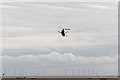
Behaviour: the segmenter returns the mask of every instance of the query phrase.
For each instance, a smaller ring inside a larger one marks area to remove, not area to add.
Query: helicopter
[[[63,37],[68,36],[65,34],[69,31],[66,31],[71,29],[61,29],[63,30],[59,31],[58,30],[59,34],[60,32]],[[60,27],[60,26],[59,25],[59,27]]]

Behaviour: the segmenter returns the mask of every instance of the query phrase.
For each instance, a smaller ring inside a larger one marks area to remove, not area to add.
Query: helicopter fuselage
[[[65,34],[69,31],[66,31],[71,29],[61,29],[63,30],[59,31],[58,30],[59,34],[60,32],[63,37],[68,36]]]
[[[64,28],[61,32],[62,36],[65,37],[65,33]]]

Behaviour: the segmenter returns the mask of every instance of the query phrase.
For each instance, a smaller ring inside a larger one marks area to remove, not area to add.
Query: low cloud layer
[[[52,52],[52,53],[47,54],[43,55],[45,54],[35,55],[25,55],[16,57],[8,56],[7,55],[3,56],[3,59],[6,61],[11,61],[12,63],[16,62],[15,63],[19,61],[22,62],[26,62],[30,63],[28,62],[32,63],[30,62],[39,63],[44,63],[42,64],[47,63],[62,63],[60,62],[65,63],[84,63],[85,64],[90,63],[88,64],[93,63],[100,63],[98,64],[103,63],[116,63],[118,58],[116,57],[118,56],[112,57],[108,56],[96,57],[89,57],[79,56],[75,56],[75,55],[71,53],[67,53],[61,54],[56,52]]]
[[[78,69],[77,68],[83,69],[98,70],[98,72],[100,68],[101,71],[100,72],[104,71],[104,74],[107,74],[108,73],[112,75],[114,74],[114,75],[116,74],[117,76],[116,70],[117,72],[117,64],[118,66],[117,62],[118,58],[117,56],[112,57],[108,56],[96,57],[88,57],[80,56],[76,56],[72,53],[67,53],[61,54],[57,52],[52,52],[48,54],[31,55],[25,55],[16,57],[8,56],[6,55],[1,58],[3,58],[4,66],[9,67],[9,70],[13,72],[16,68],[18,71],[22,69],[23,70],[32,70],[30,69],[34,70],[38,69],[41,70],[45,68],[48,70],[48,75],[50,75],[50,71],[49,73],[50,68],[54,71],[52,72],[59,70],[59,69],[64,70],[65,67],[69,69],[70,68]],[[62,75],[64,74],[59,74],[59,72],[58,72],[56,74]],[[14,66],[14,69],[12,69],[12,66]],[[22,65],[21,67],[18,65]],[[5,69],[4,67],[3,71]],[[10,74],[10,72],[7,73]],[[30,66],[31,65],[33,66]],[[28,67],[30,68],[27,68]],[[82,75],[82,72],[81,73]]]

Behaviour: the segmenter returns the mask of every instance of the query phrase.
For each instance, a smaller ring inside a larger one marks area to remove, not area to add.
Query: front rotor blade
[[[64,29],[67,30],[71,30],[69,29]]]

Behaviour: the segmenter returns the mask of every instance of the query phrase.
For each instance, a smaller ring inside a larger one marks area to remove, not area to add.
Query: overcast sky
[[[2,36],[3,42],[3,48],[2,46],[3,52],[3,72],[5,72],[5,67],[7,70],[7,74],[10,75],[14,75],[15,71],[16,70],[19,75],[22,74],[23,69],[28,75],[28,72],[30,76],[30,72],[38,74],[36,73],[41,72],[40,75],[44,75],[45,70],[46,71],[46,75],[64,75],[64,70],[65,68],[69,69],[67,71],[70,76],[71,74],[71,70],[74,69],[74,74],[77,75],[78,68],[80,70],[80,74],[84,74],[83,73],[85,69],[85,74],[88,74],[88,70],[90,70],[90,75],[93,70],[93,72],[98,71],[99,75],[100,74],[114,75],[117,74],[117,54],[118,54],[117,50],[118,28],[117,17],[118,19],[117,10],[117,3],[86,3],[74,3],[76,2],[70,3],[34,3],[30,3],[26,2],[28,3],[3,3],[1,7],[3,10],[3,38]],[[61,30],[60,26],[63,28],[70,28],[71,30],[67,33],[67,37],[63,37],[57,32]]]
[[[1,2],[119,2],[119,0],[1,0]]]

